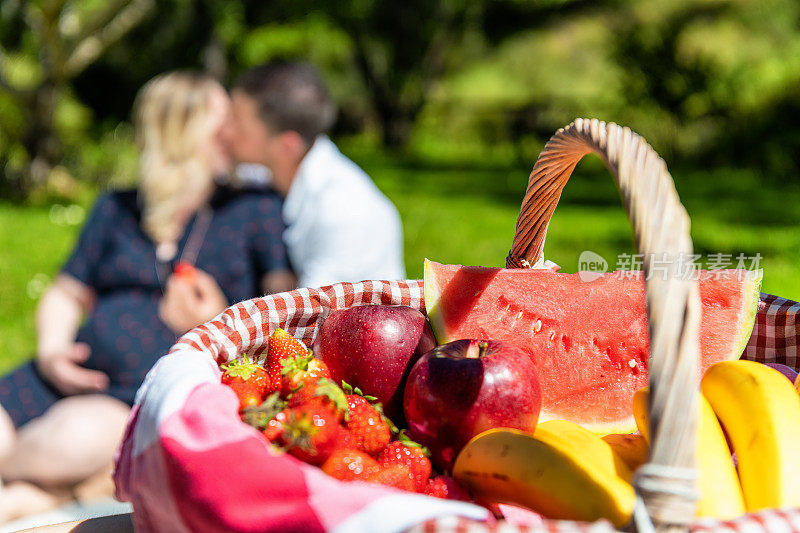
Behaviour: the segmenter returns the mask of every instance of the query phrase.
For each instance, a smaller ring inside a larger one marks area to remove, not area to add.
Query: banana
[[[698,395],[698,423],[696,443],[696,461],[699,497],[697,504],[697,517],[712,517],[725,520],[737,517],[745,513],[744,501],[740,484],[723,431],[710,405],[703,395]],[[635,393],[633,401],[634,416],[642,436],[649,442],[649,427],[648,388],[644,387]]]
[[[641,466],[648,460],[649,454],[649,445],[642,435],[631,433],[615,433],[603,436],[602,439],[608,443],[614,451],[625,463],[632,473]]]
[[[701,382],[701,389],[728,434],[737,457],[739,476],[744,496],[745,508],[750,512],[768,508],[800,507],[800,397],[783,375],[771,368],[756,362],[739,360],[716,363],[707,370]]]
[[[645,440],[648,445],[650,445],[649,424],[649,390],[647,386],[638,390],[634,394],[632,406],[634,417],[639,432]]]
[[[457,457],[453,471],[454,477],[471,490],[476,497],[489,502],[514,504],[529,508],[549,518],[588,521],[606,518],[619,528],[629,521],[633,510],[635,495],[632,487],[627,481],[632,473],[607,443],[593,433],[569,422],[561,421],[550,421],[539,425],[534,435],[511,429],[492,429],[478,435],[467,444]]]
[[[534,436],[549,442],[560,442],[565,449],[571,447],[583,453],[593,453],[593,459],[613,470],[618,476],[628,481],[632,478],[633,472],[620,454],[615,451],[613,446],[607,441],[601,438],[597,433],[571,421],[561,420],[549,420],[538,424]]]
[[[700,495],[697,508],[697,517],[712,517],[728,520],[745,514],[745,506],[741,487],[725,436],[718,420],[706,398],[701,394],[698,399],[698,425],[696,447],[697,445],[698,485]]]

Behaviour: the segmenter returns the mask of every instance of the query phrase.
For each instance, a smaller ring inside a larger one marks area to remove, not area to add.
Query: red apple
[[[499,427],[515,428],[527,432],[533,432],[537,424],[541,407],[541,391],[535,367],[528,354],[511,344],[493,340],[458,340],[438,347],[423,355],[411,370],[406,386],[404,398],[405,415],[411,438],[430,449],[433,463],[443,470],[449,470],[462,447],[474,436],[488,429]]]
[[[406,379],[411,367],[421,355],[436,346],[435,339],[424,315],[416,309],[406,306],[363,305],[335,311],[330,314],[322,325],[313,348],[314,354],[328,365],[333,380],[338,383],[344,380],[352,386],[361,388],[364,393],[375,396],[383,405],[385,414],[397,423],[401,421],[403,410],[403,392]]]

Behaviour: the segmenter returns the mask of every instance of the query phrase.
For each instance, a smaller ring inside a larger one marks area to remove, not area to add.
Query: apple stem
[[[479,349],[478,358],[482,358],[485,354],[485,352],[489,344],[485,341],[481,341],[479,344]]]

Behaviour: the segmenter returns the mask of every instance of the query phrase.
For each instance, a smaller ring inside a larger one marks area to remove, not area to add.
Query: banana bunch
[[[491,502],[521,505],[550,518],[589,521],[605,518],[620,528],[630,520],[636,495],[629,481],[632,475],[624,460],[612,449],[611,445],[595,434],[571,422],[554,420],[540,423],[533,435],[512,429],[495,429],[484,432],[472,439],[458,455],[453,470],[454,477],[480,500]]]
[[[700,389],[727,433],[736,456],[738,472],[747,513],[764,509],[800,506],[800,396],[786,377],[771,368],[756,362],[740,360],[721,362],[713,365],[705,372]]]
[[[731,519],[744,514],[745,509],[742,492],[726,439],[717,417],[705,397],[701,393],[698,398],[698,412],[696,446],[696,464],[698,479],[698,489],[697,516]],[[634,416],[641,435],[649,444],[649,420],[648,389],[644,388],[635,393],[633,403]]]

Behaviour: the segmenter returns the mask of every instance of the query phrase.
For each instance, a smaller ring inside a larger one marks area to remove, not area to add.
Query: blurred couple
[[[136,390],[157,358],[166,353],[179,335],[218,314],[230,304],[266,293],[365,279],[401,279],[405,276],[402,258],[402,228],[396,209],[362,170],[341,154],[326,135],[335,120],[336,108],[318,72],[306,63],[277,61],[251,70],[239,78],[229,95],[219,83],[207,76],[177,72],[158,76],[142,88],[133,109],[140,154],[140,181],[137,189],[100,195],[69,259],[42,298],[37,311],[37,353],[34,359],[0,378],[0,523],[47,509],[73,498],[108,490],[111,458],[123,431]],[[237,161],[262,165],[271,171],[271,188],[232,187],[232,168]]]

